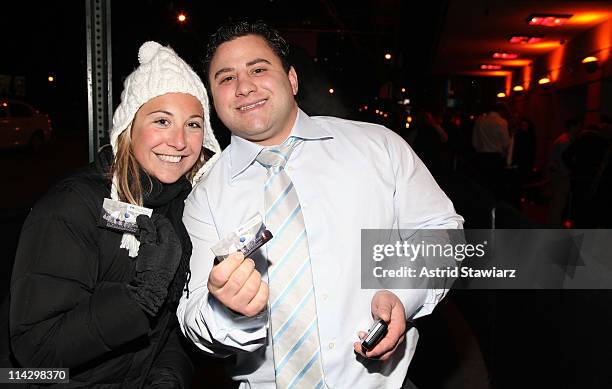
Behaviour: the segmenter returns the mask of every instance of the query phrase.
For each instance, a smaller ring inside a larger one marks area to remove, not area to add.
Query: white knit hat
[[[169,93],[185,93],[196,97],[202,105],[204,113],[204,128],[203,147],[215,153],[198,171],[190,182],[193,186],[208,173],[220,155],[221,149],[210,124],[209,111],[209,102],[206,90],[199,76],[169,47],[164,47],[155,41],[147,41],[140,47],[138,55],[140,66],[133,71],[125,80],[120,103],[113,116],[113,125],[110,131],[110,141],[114,156],[117,151],[117,140],[121,133],[130,127],[137,112],[143,104],[156,97]],[[129,255],[133,257],[137,256],[139,243],[133,235],[125,233],[123,237],[121,247],[129,249]],[[117,185],[117,177],[113,177],[111,196],[112,200],[118,200]]]

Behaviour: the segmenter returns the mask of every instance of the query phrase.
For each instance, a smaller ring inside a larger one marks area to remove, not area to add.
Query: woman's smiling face
[[[173,183],[190,171],[199,158],[203,142],[203,130],[204,126],[203,113],[203,107],[197,98],[191,95],[182,93],[168,93],[150,100],[139,109],[135,116],[131,131],[131,144],[134,155],[141,167],[150,175],[167,184]]]

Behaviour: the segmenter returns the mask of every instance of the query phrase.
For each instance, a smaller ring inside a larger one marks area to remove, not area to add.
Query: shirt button
[[[335,346],[334,342],[330,342],[328,346],[331,351]]]
[[[325,302],[328,298],[328,294],[323,294],[322,297],[322,298]]]
[[[308,204],[306,203],[302,203],[301,205],[302,209],[306,209],[308,208]]]

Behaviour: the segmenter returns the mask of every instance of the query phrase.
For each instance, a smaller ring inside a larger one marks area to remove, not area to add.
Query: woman
[[[22,367],[70,368],[70,383],[61,387],[145,388],[190,388],[192,365],[181,346],[175,314],[175,309],[188,278],[191,242],[182,222],[184,200],[195,183],[209,170],[221,150],[210,127],[207,94],[199,76],[170,49],[148,41],[139,50],[140,65],[125,81],[120,105],[115,112],[110,137],[111,145],[102,149],[95,164],[59,184],[36,204],[24,224],[17,253],[11,285],[10,333],[13,353]],[[133,234],[107,228],[101,216],[104,199],[109,198],[153,209],[152,217],[137,216],[138,231]],[[208,160],[206,149],[217,154]]]

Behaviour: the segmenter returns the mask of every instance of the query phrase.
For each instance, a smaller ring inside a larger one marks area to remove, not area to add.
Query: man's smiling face
[[[215,109],[220,119],[235,135],[262,145],[276,145],[281,143],[288,137],[297,115],[297,106],[294,97],[298,89],[297,75],[292,67],[286,73],[280,59],[263,38],[256,35],[246,35],[221,44],[217,49],[211,62],[208,76]]]

